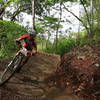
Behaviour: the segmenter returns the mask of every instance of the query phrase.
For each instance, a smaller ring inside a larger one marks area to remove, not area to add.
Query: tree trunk
[[[35,0],[32,0],[32,20],[33,22],[32,29],[35,29]]]
[[[93,18],[94,20],[93,13],[93,0],[90,0],[90,13],[91,11],[90,19],[91,23],[90,30],[90,35],[88,36],[92,37],[93,35],[93,20],[94,22]]]
[[[81,18],[81,12],[80,3],[79,6],[79,20]],[[79,21],[78,32],[78,37],[80,33],[80,21]],[[79,2],[79,1],[78,0],[78,2]]]
[[[49,44],[49,40],[51,35],[49,31],[48,32],[48,38],[46,42],[46,48],[48,51]]]
[[[60,16],[57,27],[56,34],[56,54],[58,50],[58,37],[59,25],[61,21],[62,12],[61,5],[62,7],[62,3],[60,3]]]
[[[43,34],[41,38],[41,42],[42,52],[43,50]]]
[[[100,3],[100,0],[98,0],[95,5],[99,5],[95,7],[96,10],[100,17],[100,6],[99,7]],[[99,26],[100,22],[100,18],[99,16],[97,19],[97,26]]]

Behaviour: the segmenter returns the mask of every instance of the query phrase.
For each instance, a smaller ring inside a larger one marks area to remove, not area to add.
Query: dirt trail
[[[51,73],[56,70],[56,65],[60,58],[59,56],[44,54],[45,53],[40,53],[35,56],[31,57],[27,64],[22,68],[21,73],[16,73],[8,82],[8,83],[1,87],[0,88],[0,100],[84,100],[72,94],[72,91],[69,89],[62,90],[53,86],[51,87],[50,87],[46,84],[45,84],[43,80]],[[5,67],[9,61],[10,60],[6,60],[4,61],[0,61],[0,74],[2,71]]]

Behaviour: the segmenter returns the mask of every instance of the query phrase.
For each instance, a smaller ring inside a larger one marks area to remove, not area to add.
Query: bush
[[[57,54],[60,54],[62,56],[66,53],[70,51],[71,50],[73,50],[71,49],[75,47],[75,39],[73,38],[59,38],[58,45],[58,49]],[[44,50],[45,52],[50,53],[55,53],[56,51],[55,42],[54,44],[49,47],[49,48]]]
[[[58,45],[58,49],[57,54],[60,54],[62,56],[66,53],[67,53],[74,48],[76,43],[74,38],[62,38],[61,40],[60,38]]]
[[[14,55],[15,51],[16,53],[17,48],[15,43],[14,40],[24,34],[27,33],[27,32],[24,27],[22,27],[19,25],[12,22],[1,20],[0,21],[0,58],[6,58],[11,56]]]

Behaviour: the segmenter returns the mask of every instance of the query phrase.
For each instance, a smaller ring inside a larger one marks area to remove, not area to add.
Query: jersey
[[[30,35],[24,35],[22,36],[18,39],[19,41],[24,40],[25,44],[24,42],[23,47],[24,47],[28,50],[32,51],[33,47],[36,51],[37,50],[37,46],[35,38],[30,38]]]

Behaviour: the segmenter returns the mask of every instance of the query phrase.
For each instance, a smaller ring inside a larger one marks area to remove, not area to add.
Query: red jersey
[[[30,38],[30,35],[25,35],[21,36],[18,40],[24,40],[25,42],[23,46],[24,47],[28,50],[32,51],[33,47],[36,51],[37,50],[37,46],[36,41],[34,37],[32,38]]]

